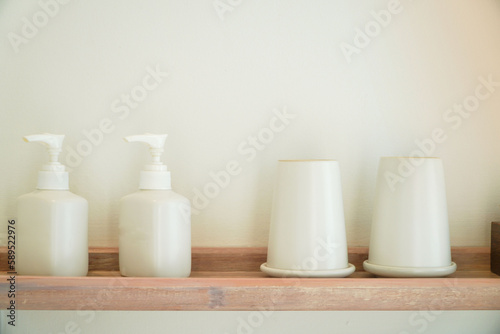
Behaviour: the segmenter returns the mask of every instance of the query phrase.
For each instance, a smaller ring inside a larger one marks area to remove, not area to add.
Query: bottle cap
[[[148,144],[150,147],[150,152],[152,156],[152,163],[145,165],[144,170],[140,172],[140,176],[139,189],[146,189],[167,190],[171,189],[171,176],[167,168],[168,167],[161,162],[161,155],[165,149],[163,149],[168,134],[153,134],[147,133],[143,135],[134,135],[123,138],[128,142],[142,142]]]
[[[36,134],[23,137],[26,142],[38,142],[46,146],[49,154],[49,162],[43,165],[42,169],[38,174],[38,178],[37,189],[54,190],[69,190],[69,177],[64,165],[61,164],[58,160],[59,155],[62,150],[62,143],[65,136],[47,133],[42,134]]]

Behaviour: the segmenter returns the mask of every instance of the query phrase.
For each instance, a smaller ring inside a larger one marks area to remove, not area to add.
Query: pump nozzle
[[[62,150],[62,144],[65,136],[47,133],[36,134],[23,137],[24,141],[29,142],[38,142],[47,148],[49,155],[49,162],[43,166],[43,170],[39,172],[37,189],[68,189],[68,174],[65,169],[65,166],[58,161],[59,155]]]
[[[163,148],[165,144],[166,139],[168,135],[166,134],[153,134],[147,133],[143,135],[134,135],[123,138],[128,142],[142,142],[148,144],[150,147],[150,152],[152,156],[152,165],[163,165],[160,158],[164,150]]]
[[[145,166],[145,170],[141,172],[140,181],[140,189],[170,189],[170,172],[167,171],[167,166],[162,163],[161,159],[161,155],[164,151],[165,142],[168,135],[166,134],[155,134],[147,133],[143,135],[135,135],[124,137],[125,141],[130,142],[142,142],[148,144],[150,147],[150,152],[152,156],[152,163]]]
[[[43,133],[45,134],[40,134],[30,135],[23,137],[24,141],[29,142],[38,142],[47,147],[50,158],[49,165],[61,165],[58,160],[59,155],[62,150],[62,143],[64,139],[65,135],[58,135],[47,133]]]

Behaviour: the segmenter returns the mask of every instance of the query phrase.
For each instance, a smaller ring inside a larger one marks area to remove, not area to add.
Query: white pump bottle
[[[63,135],[45,133],[23,137],[26,142],[38,142],[46,146],[51,159],[38,174],[37,190],[21,196],[17,199],[16,248],[16,271],[22,275],[67,276],[86,276],[88,271],[88,204],[85,199],[70,192],[69,187],[69,177],[64,165],[58,162],[58,157],[62,149]]]
[[[153,160],[140,174],[139,191],[123,197],[120,202],[119,245],[119,261],[120,271],[123,276],[150,277],[189,277],[191,270],[191,207],[188,199],[172,191],[170,173],[160,159],[167,135],[146,134],[126,137],[126,142],[142,142],[149,145]]]

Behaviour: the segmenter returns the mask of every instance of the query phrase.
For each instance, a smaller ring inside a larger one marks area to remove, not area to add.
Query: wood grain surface
[[[457,263],[458,272],[445,278],[378,278],[362,270],[362,262],[368,257],[367,247],[350,247],[349,260],[358,270],[347,278],[271,278],[260,272],[259,267],[266,259],[266,248],[193,248],[193,270],[190,278],[152,278],[120,277],[118,269],[118,254],[116,248],[90,248],[89,273],[88,277],[56,277],[16,276],[16,308],[23,310],[343,310],[487,310],[500,309],[500,277],[490,271],[490,247],[452,247],[452,259]],[[4,247],[0,252],[0,292],[0,307],[5,308],[9,301],[7,297],[6,252]]]
[[[490,263],[492,272],[498,275],[500,275],[500,222],[492,222],[491,229],[491,261]]]

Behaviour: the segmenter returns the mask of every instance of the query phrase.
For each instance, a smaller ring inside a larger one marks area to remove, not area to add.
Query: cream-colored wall
[[[473,103],[480,77],[500,82],[500,4],[498,0],[469,1],[465,0],[417,1],[401,0],[399,6],[389,1],[271,1],[267,0],[145,1],[64,1],[56,7],[53,0],[0,1],[0,150],[3,158],[0,167],[0,244],[5,244],[6,221],[15,217],[15,197],[34,189],[37,171],[46,157],[41,147],[21,141],[23,135],[41,132],[66,133],[64,160],[72,166],[70,183],[74,192],[90,200],[90,246],[117,246],[117,200],[137,188],[138,172],[148,156],[146,148],[122,142],[122,136],[146,132],[169,133],[165,158],[172,172],[174,189],[194,201],[196,207],[207,205],[194,215],[192,237],[194,246],[266,246],[274,176],[277,159],[328,158],[340,160],[349,245],[367,245],[377,163],[380,156],[408,155],[418,148],[416,142],[431,138],[433,130],[441,127],[447,137],[429,154],[443,158],[446,174],[452,245],[489,245],[489,222],[500,218],[500,112],[500,87],[493,87],[474,112],[459,115],[448,110],[465,101]],[[252,332],[330,332],[335,328],[344,333],[374,332],[417,333],[424,323],[410,324],[411,320],[429,319],[429,314],[413,313],[346,312],[304,313],[277,313]],[[238,319],[246,320],[252,313],[107,313],[98,313],[93,324],[81,324],[82,333],[139,331],[200,332],[238,332]],[[426,322],[425,333],[496,333],[500,327],[497,312],[447,312]],[[75,312],[21,312],[17,333],[64,332],[67,321],[83,319]],[[212,182],[210,173],[222,171],[230,161],[236,161],[241,168],[215,197],[203,203],[194,195]],[[353,45],[358,29],[378,29],[370,11],[393,10],[391,21],[378,31],[373,30],[369,43],[346,58],[341,49]],[[141,101],[128,110],[122,100],[132,93]],[[90,144],[84,133],[100,127],[103,139],[93,130],[94,144]],[[89,154],[78,161],[68,152],[78,149]],[[252,148],[252,138],[260,135],[265,143]],[[294,118],[278,121],[276,114],[286,112]],[[30,31],[27,23],[36,20],[40,27]],[[40,3],[52,14],[44,16]],[[147,76],[157,70],[156,81]]]
[[[37,171],[47,156],[41,147],[21,141],[23,135],[42,132],[63,133],[67,135],[62,160],[72,166],[70,182],[73,191],[90,200],[89,243],[93,246],[117,246],[118,198],[137,189],[138,173],[148,157],[147,149],[138,144],[126,144],[121,137],[144,132],[169,133],[164,157],[172,173],[174,189],[192,200],[198,212],[193,217],[192,237],[194,246],[266,246],[276,163],[277,159],[328,158],[340,160],[349,245],[368,245],[376,167],[380,156],[408,155],[418,148],[416,141],[429,140],[434,129],[442,128],[446,137],[429,155],[443,158],[447,182],[452,244],[484,246],[489,244],[489,222],[500,217],[500,131],[500,87],[481,88],[481,94],[489,94],[470,115],[449,114],[448,109],[474,95],[482,79],[500,82],[500,3],[496,1],[447,1],[429,2],[402,0],[396,6],[394,1],[161,1],[73,1],[49,7],[44,21],[42,5],[54,1],[4,1],[0,3],[1,68],[0,84],[1,138],[0,218],[5,245],[5,223],[15,216],[15,197],[34,189]],[[209,173],[223,171],[231,160],[238,162],[237,175],[230,176],[229,184],[216,188]],[[345,57],[342,49],[354,44],[358,29],[368,28],[373,36],[368,45]],[[377,32],[372,11],[392,10],[391,20]],[[139,102],[126,108],[125,95],[135,96]],[[206,189],[213,198],[203,201],[195,194]],[[36,32],[28,29],[26,21],[40,25]],[[78,161],[72,150],[88,155]],[[93,144],[84,136],[87,131],[93,135]]]

